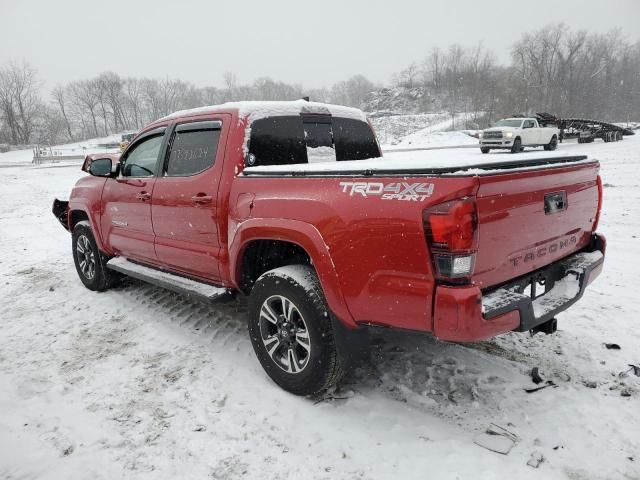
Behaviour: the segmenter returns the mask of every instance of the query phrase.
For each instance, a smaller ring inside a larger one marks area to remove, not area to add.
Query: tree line
[[[291,100],[309,96],[314,100],[358,107],[366,110],[391,109],[398,113],[436,111],[469,112],[480,124],[516,113],[528,114],[546,111],[561,116],[573,116],[614,121],[640,119],[640,43],[629,44],[617,30],[604,34],[572,30],[559,23],[525,34],[512,46],[510,64],[501,66],[494,53],[479,44],[472,47],[452,45],[446,49],[433,48],[422,61],[413,63],[392,77],[391,85],[385,87],[375,84],[362,75],[357,75],[326,88],[308,89],[299,84],[290,84],[262,76],[249,84],[241,84],[232,72],[222,74],[222,86],[197,87],[184,80],[122,77],[113,72],[105,72],[93,78],[57,85],[45,96],[36,69],[25,62],[11,62],[0,68],[0,143],[19,144],[41,143],[52,144],[75,141],[123,131],[134,131],[154,120],[177,110],[238,100]],[[403,104],[390,104],[380,92],[391,91],[391,96],[406,98]]]
[[[467,112],[478,117],[491,120],[515,114],[531,114],[547,112],[563,117],[594,118],[607,121],[622,121],[640,118],[640,43],[629,44],[617,29],[604,34],[573,31],[558,23],[524,35],[511,48],[511,61],[509,65],[500,65],[492,52],[480,45],[470,48],[454,45],[445,50],[433,48],[421,63],[414,63],[394,76],[394,86],[412,91],[422,111],[437,108],[452,112]]]

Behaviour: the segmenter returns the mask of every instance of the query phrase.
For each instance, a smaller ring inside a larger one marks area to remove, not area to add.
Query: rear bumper
[[[464,342],[480,341],[508,331],[527,331],[552,319],[559,313],[567,309],[581,298],[586,288],[602,271],[606,246],[606,240],[602,235],[594,234],[591,244],[588,248],[522,277],[517,278],[497,288],[484,292],[474,285],[460,287],[438,286],[436,290],[434,316],[434,334],[441,340]],[[532,299],[534,294],[523,291],[534,281],[543,281],[546,285],[544,294]]]

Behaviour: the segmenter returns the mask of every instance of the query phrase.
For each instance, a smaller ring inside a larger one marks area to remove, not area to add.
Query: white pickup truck
[[[521,152],[526,147],[534,147],[543,146],[545,150],[556,150],[559,136],[559,129],[551,127],[540,127],[537,118],[508,118],[497,121],[491,128],[483,130],[479,137],[481,153],[487,153],[492,149],[508,149],[513,153]]]

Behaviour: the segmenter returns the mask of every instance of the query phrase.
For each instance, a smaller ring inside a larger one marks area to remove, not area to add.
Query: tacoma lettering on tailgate
[[[512,257],[509,259],[513,266],[518,266],[521,262],[526,263],[547,255],[547,253],[552,254],[556,253],[557,251],[571,247],[577,243],[577,237],[574,235],[546,246],[542,246],[520,255]]]

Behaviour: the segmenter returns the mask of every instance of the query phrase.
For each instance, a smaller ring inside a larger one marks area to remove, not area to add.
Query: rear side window
[[[301,163],[307,163],[305,138],[300,117],[271,117],[254,121],[251,126],[251,132],[249,150],[256,158],[255,165],[277,165]]]
[[[281,117],[271,117],[257,120],[252,123],[249,144],[249,153],[255,156],[255,165],[279,165],[352,160],[359,160],[379,157],[380,153],[375,137],[368,123],[354,119],[325,116],[283,116]]]
[[[218,122],[202,122],[190,124],[178,125],[172,139],[165,174],[167,176],[191,176],[203,172],[212,166],[215,160],[220,134],[220,128],[212,128],[211,124],[218,125]]]
[[[333,131],[336,148],[336,153],[338,160],[361,160],[379,157],[380,153],[379,148],[374,134],[369,124],[358,120],[346,118],[333,118]]]

